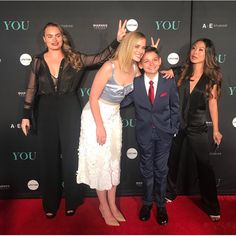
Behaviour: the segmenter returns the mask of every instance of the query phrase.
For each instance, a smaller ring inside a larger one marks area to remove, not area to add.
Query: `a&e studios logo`
[[[214,23],[210,22],[212,23],[203,23],[202,28],[203,29],[207,29],[222,28],[227,28],[228,26],[228,24],[222,24]]]
[[[19,123],[11,123],[10,126],[11,129],[15,129],[16,128],[21,129],[21,124]]]

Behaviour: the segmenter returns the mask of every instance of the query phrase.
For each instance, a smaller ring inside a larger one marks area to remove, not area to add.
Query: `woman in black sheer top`
[[[181,128],[176,138],[174,138],[169,159],[169,170],[167,182],[167,191],[166,195],[167,201],[171,201],[175,199],[177,195],[177,181],[181,150],[183,142],[186,138],[188,146],[187,147],[188,155],[194,155],[196,162],[203,208],[210,217],[212,221],[218,221],[220,218],[220,207],[218,202],[215,175],[210,162],[209,154],[210,150],[209,147],[208,128],[206,124],[209,110],[212,122],[213,132],[213,139],[216,145],[220,144],[222,137],[218,125],[218,99],[221,90],[222,76],[220,69],[215,60],[215,48],[212,41],[203,37],[194,42],[190,50],[186,61],[182,67],[176,68],[171,72],[178,76],[177,84],[179,89],[181,120]],[[171,76],[167,71],[163,71],[167,77]]]
[[[36,110],[37,116],[37,129],[40,165],[40,170],[41,180],[40,184],[42,195],[43,207],[47,217],[50,218],[54,217],[59,207],[62,193],[62,180],[64,183],[64,193],[65,199],[66,215],[73,215],[78,205],[82,204],[83,198],[83,190],[82,186],[76,183],[76,173],[78,165],[78,149],[80,128],[81,104],[78,92],[84,70],[91,66],[100,65],[110,58],[114,53],[119,43],[126,33],[125,27],[126,21],[122,24],[120,20],[116,39],[108,47],[98,54],[91,55],[87,55],[83,53],[75,52],[72,48],[67,35],[61,26],[55,23],[49,23],[44,27],[43,38],[45,44],[47,48],[45,52],[33,57],[31,65],[31,70],[24,103],[24,113],[21,125],[24,134],[27,135],[31,125],[32,112]]]

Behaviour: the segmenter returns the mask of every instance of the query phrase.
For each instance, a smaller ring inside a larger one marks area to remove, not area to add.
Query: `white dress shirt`
[[[159,77],[159,73],[157,73],[155,77],[152,79],[154,88],[154,98],[155,98],[157,87]],[[146,74],[145,72],[144,77],[144,81],[146,89],[147,94],[148,96],[149,89],[149,85],[150,87],[149,81],[151,80]]]

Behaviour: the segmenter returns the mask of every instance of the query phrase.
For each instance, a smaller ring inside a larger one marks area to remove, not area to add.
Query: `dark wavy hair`
[[[53,22],[50,22],[46,24],[43,29],[43,34],[45,37],[45,32],[46,28],[50,26],[57,27],[62,35],[63,42],[62,49],[63,52],[65,56],[65,58],[68,62],[74,69],[78,71],[81,69],[82,65],[81,61],[80,56],[77,52],[75,52],[72,46],[68,36],[64,29],[58,24]]]
[[[187,59],[186,60],[182,67],[177,85],[179,86],[182,84],[183,80],[190,80],[191,76],[193,76],[193,65],[191,61],[190,60],[190,55],[192,47],[198,42],[203,42],[205,45],[205,60],[204,64],[203,73],[208,79],[208,82],[206,86],[206,94],[208,97],[212,97],[211,91],[212,91],[214,85],[216,84],[217,86],[217,96],[219,97],[221,93],[222,75],[220,68],[216,60],[215,46],[211,40],[206,38],[200,38],[193,43],[188,53]]]

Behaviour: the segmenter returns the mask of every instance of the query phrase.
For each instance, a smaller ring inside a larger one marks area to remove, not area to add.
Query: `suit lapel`
[[[159,72],[158,85],[157,83],[157,88],[154,100],[154,104],[153,105],[157,102],[158,102],[158,99],[159,101],[161,91],[163,91],[164,84],[163,83],[163,78]]]
[[[151,106],[151,104],[148,97],[146,89],[144,80],[144,76],[141,76],[141,77],[138,82],[140,83],[137,83],[138,87],[138,90],[137,91],[139,96],[141,96],[145,99],[143,99],[148,106]]]

